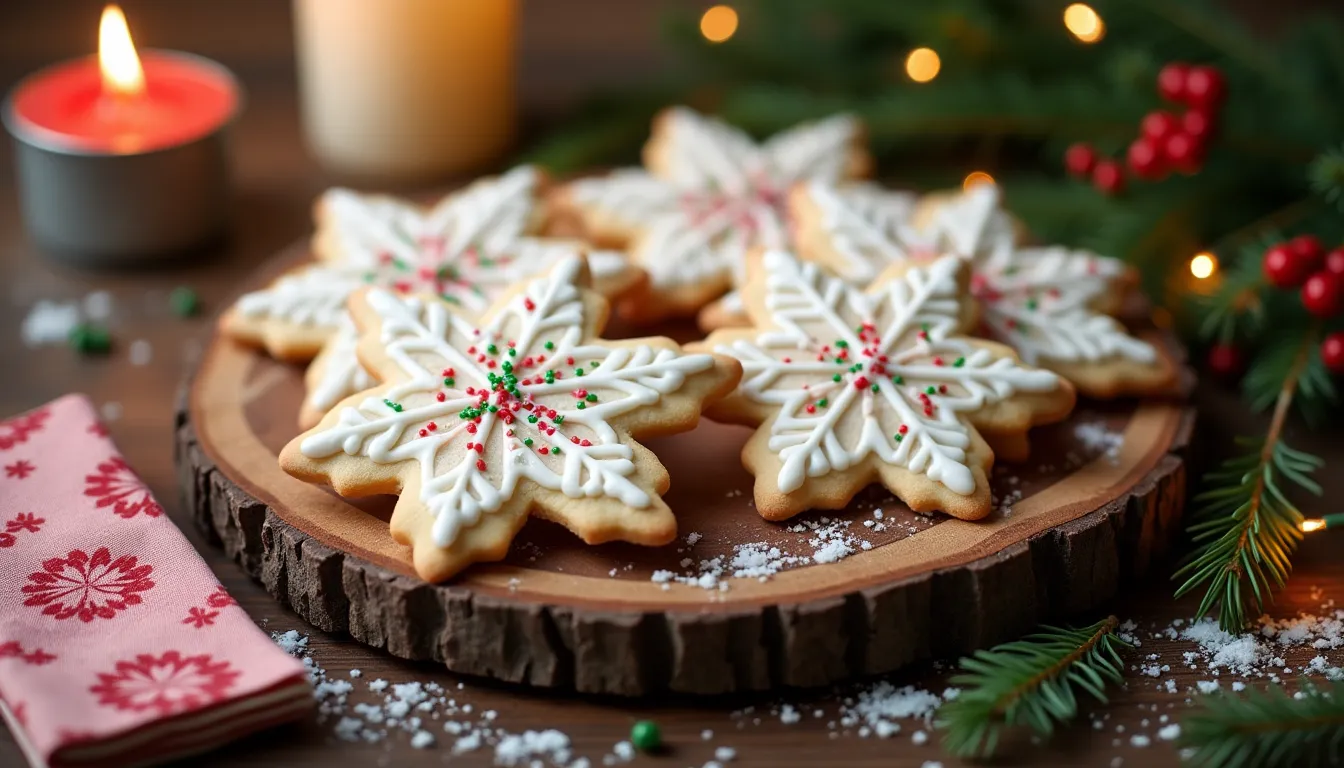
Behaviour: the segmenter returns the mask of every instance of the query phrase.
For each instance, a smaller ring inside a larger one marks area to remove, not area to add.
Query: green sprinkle
[[[394,411],[399,413],[403,411],[403,405],[399,403],[394,402],[388,399],[384,399],[383,401],[385,405]]]
[[[455,379],[451,377],[447,377],[443,379],[444,385],[448,387],[455,387]]]
[[[170,292],[169,302],[173,312],[180,317],[187,317],[196,315],[200,309],[200,300],[194,290],[187,286],[177,286]],[[372,278],[372,272],[365,277]]]
[[[552,384],[555,380],[555,376],[554,371],[548,370],[545,373],[545,383]]]
[[[488,406],[488,410],[490,413],[494,413],[498,411],[499,409],[497,405],[492,404]]]
[[[1026,307],[1030,310],[1036,310],[1038,307],[1038,303],[1036,299],[1032,298],[1026,302]]]
[[[580,368],[576,368],[574,371],[575,375],[580,377],[584,375],[584,369]]]
[[[564,415],[557,415],[553,420],[556,425],[562,424],[564,420]]]
[[[530,447],[533,445],[533,439],[531,438],[525,438],[523,441],[524,445]]]
[[[872,392],[878,392],[879,388],[878,384],[874,383],[873,385],[872,383],[871,388],[870,388]]]
[[[516,349],[512,347],[508,349],[508,355],[511,357],[516,356]],[[509,363],[505,363],[506,366]]]
[[[844,349],[848,348],[848,342],[842,339],[834,341],[835,346],[839,348]]]
[[[548,340],[544,342],[543,347],[547,350],[553,350],[555,346],[553,342]]]
[[[843,379],[842,378],[841,374],[836,373],[838,374],[833,375],[832,380],[837,383],[841,381]]]
[[[959,368],[964,366],[965,362],[965,357],[959,357],[953,362],[953,367]]]
[[[926,394],[931,395],[936,394],[937,391],[935,386],[929,385],[926,390]]]
[[[88,323],[79,325],[72,329],[68,338],[68,343],[73,349],[81,354],[105,354],[111,349],[111,340],[109,332],[100,326]]]
[[[598,397],[595,393],[591,393],[586,396],[586,401],[591,403],[596,401],[597,403]]]
[[[599,361],[591,361],[590,364],[590,368],[593,369],[597,369],[599,366]]]
[[[828,403],[828,399],[824,398],[817,402],[818,406],[823,408],[827,407]]]
[[[631,743],[642,752],[648,753],[660,750],[662,746],[662,738],[659,726],[651,720],[642,720],[635,723],[631,730]]]
[[[899,443],[903,441],[903,435],[899,434],[895,434],[894,436],[894,440]]]
[[[575,407],[579,410],[584,410],[586,407],[586,403],[582,401],[578,401]]]
[[[894,375],[891,380],[894,384],[899,385],[904,385],[904,380],[903,376],[899,375]]]
[[[528,422],[533,424],[537,423],[539,419],[536,415],[531,415],[526,418]]]
[[[558,455],[562,453],[560,446],[556,445],[551,448],[553,454]]]
[[[488,354],[493,355],[497,354],[498,350],[497,346],[494,344],[489,344],[486,348]]]

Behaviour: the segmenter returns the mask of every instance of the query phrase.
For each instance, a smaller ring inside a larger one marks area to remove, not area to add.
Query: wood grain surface
[[[9,146],[0,146],[0,356],[8,370],[0,385],[0,414],[17,413],[72,390],[88,393],[98,405],[117,404],[121,414],[109,426],[118,444],[224,584],[256,621],[269,630],[296,629],[310,636],[314,657],[335,676],[360,668],[365,679],[439,681],[478,708],[498,710],[500,726],[513,730],[558,728],[571,736],[576,754],[594,758],[595,766],[640,716],[656,718],[673,750],[666,756],[637,758],[634,766],[701,766],[719,745],[735,748],[740,766],[920,766],[935,759],[948,766],[961,764],[942,755],[935,740],[916,746],[906,731],[889,740],[830,734],[837,701],[851,689],[690,701],[673,697],[628,701],[550,693],[452,676],[436,665],[401,661],[347,638],[316,630],[273,599],[221,550],[203,540],[180,501],[173,463],[175,391],[197,361],[208,333],[209,319],[176,320],[167,309],[167,291],[184,284],[197,288],[211,312],[257,264],[307,232],[311,198],[332,181],[308,160],[300,140],[289,47],[288,4],[275,0],[234,0],[230,2],[127,0],[130,21],[151,44],[199,50],[238,70],[249,92],[248,106],[235,131],[236,218],[231,241],[217,251],[156,272],[93,273],[71,270],[43,259],[29,244],[20,225]],[[1110,611],[1140,624],[1144,646],[1126,659],[1132,666],[1154,653],[1179,689],[1173,695],[1133,668],[1110,704],[1088,708],[1108,717],[1103,731],[1071,727],[1047,747],[1015,740],[1001,764],[1050,766],[1177,765],[1177,750],[1165,741],[1134,749],[1124,735],[1156,730],[1141,723],[1166,713],[1178,718],[1192,697],[1188,690],[1208,673],[1182,664],[1189,642],[1150,638],[1150,630],[1191,614],[1197,600],[1172,601],[1166,568],[1157,563],[1148,582],[1125,582]],[[594,76],[622,77],[654,67],[646,4],[617,0],[535,0],[526,3],[524,74],[572,95]],[[488,750],[454,757],[445,748],[415,751],[403,733],[371,746],[341,743],[316,719],[248,739],[192,762],[193,766],[490,766]],[[0,87],[43,63],[91,49],[99,0],[8,0],[0,5]],[[25,349],[17,328],[37,298],[76,299],[93,290],[109,290],[118,306],[112,329],[117,346],[107,358],[81,358],[61,347]],[[1319,611],[1325,600],[1344,601],[1344,533],[1328,532],[1308,537],[1296,562],[1297,572],[1271,610],[1276,617]],[[1202,411],[1201,445],[1223,447],[1235,434],[1252,433],[1263,423],[1247,416],[1234,391],[1205,384],[1195,398]],[[1288,432],[1294,446],[1324,455],[1333,467],[1344,466],[1344,446],[1329,432],[1311,433],[1296,424]],[[1309,515],[1338,511],[1337,499],[1344,498],[1344,472],[1323,473],[1326,497],[1305,503]],[[768,709],[784,700],[825,714],[785,726]],[[929,666],[893,678],[940,692],[946,676]],[[127,345],[138,338],[151,342],[153,358],[141,367],[128,362]],[[8,734],[0,734],[0,766],[19,766],[23,760]],[[1289,664],[1301,664],[1317,652],[1288,654]],[[1332,665],[1344,662],[1337,651],[1329,653]],[[353,701],[373,701],[371,694],[359,693]],[[758,711],[733,717],[747,705]]]

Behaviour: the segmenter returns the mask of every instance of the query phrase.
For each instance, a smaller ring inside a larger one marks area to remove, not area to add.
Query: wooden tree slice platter
[[[1100,606],[1162,555],[1178,531],[1186,478],[1183,457],[1193,423],[1192,410],[1178,402],[1082,403],[1068,422],[1032,432],[1032,460],[1023,466],[996,467],[993,484],[1000,509],[983,522],[915,515],[882,489],[872,488],[842,512],[810,513],[780,525],[761,520],[751,505],[752,480],[737,458],[750,430],[705,421],[691,433],[646,442],[671,472],[672,488],[666,498],[678,518],[682,540],[660,549],[614,543],[591,548],[554,523],[531,519],[502,563],[477,565],[447,584],[430,585],[414,576],[408,551],[388,534],[391,497],[348,501],[282,473],[275,455],[296,434],[303,370],[215,337],[179,405],[176,457],[188,506],[200,526],[273,595],[322,630],[344,633],[402,658],[439,661],[454,671],[536,685],[624,695],[676,692],[703,694],[828,684],[845,678],[887,672],[920,660],[963,653],[1025,633],[1043,619],[1084,613]],[[788,559],[790,566],[766,578],[734,577],[730,563],[741,544]],[[657,571],[697,577],[700,563],[719,557],[724,571],[703,586],[655,581]],[[307,256],[298,245],[256,278],[255,286]],[[812,528],[821,526],[845,543],[827,548]]]

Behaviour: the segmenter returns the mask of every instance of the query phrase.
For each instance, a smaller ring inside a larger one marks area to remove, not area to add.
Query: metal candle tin
[[[226,131],[241,104],[241,92],[234,77],[223,66],[202,57],[174,52],[156,51],[152,54],[209,70],[234,86],[234,107],[225,120],[204,135],[177,144],[141,152],[101,151],[72,145],[31,126],[15,112],[15,96],[29,82],[43,77],[49,70],[38,71],[15,87],[5,102],[0,118],[15,140],[16,173],[24,220],[33,240],[41,249],[64,261],[84,266],[119,267],[148,263],[184,253],[221,238],[225,230],[230,206],[229,166],[226,154]]]

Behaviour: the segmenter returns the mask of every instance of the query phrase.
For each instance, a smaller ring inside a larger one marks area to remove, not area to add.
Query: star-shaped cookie
[[[741,376],[740,366],[731,357],[684,353],[676,343],[663,337],[613,341],[596,338],[607,317],[607,301],[587,288],[588,274],[581,258],[566,258],[546,274],[518,286],[478,317],[433,295],[406,297],[379,288],[354,294],[349,307],[360,333],[359,360],[385,384],[343,400],[313,429],[292,441],[280,454],[281,467],[300,479],[329,484],[344,496],[399,493],[391,523],[393,537],[412,547],[415,570],[429,582],[447,579],[474,562],[501,559],[530,513],[563,524],[591,545],[616,539],[649,545],[665,544],[675,536],[675,519],[661,497],[671,482],[663,465],[636,439],[689,430],[696,425],[704,405],[729,393]]]
[[[710,408],[711,417],[759,427],[742,452],[744,464],[756,477],[754,495],[758,512],[769,520],[782,520],[807,510],[842,508],[869,483],[880,482],[917,512],[940,510],[963,519],[979,519],[992,511],[988,475],[996,450],[1023,451],[1029,427],[1063,419],[1074,407],[1074,389],[1056,374],[1021,364],[1009,347],[963,335],[975,322],[976,308],[965,291],[966,264],[953,256],[923,266],[895,265],[878,275],[866,292],[782,251],[768,251],[752,264],[743,296],[754,327],[718,330],[692,348],[734,356],[743,364],[743,382],[730,397]]]
[[[932,195],[912,206],[908,195],[872,191],[863,197],[829,184],[804,184],[791,191],[790,200],[803,256],[825,265],[854,284],[863,285],[892,263],[922,262],[953,253],[967,260],[971,268],[970,288],[981,309],[979,333],[1014,347],[1022,361],[1056,371],[1070,380],[1083,395],[1100,398],[1171,393],[1177,385],[1178,367],[1166,351],[1132,335],[1112,316],[1120,311],[1135,282],[1134,271],[1118,260],[1060,246],[1022,246],[1020,227],[1000,206],[997,186],[988,183],[954,195]]]
[[[576,181],[557,191],[558,207],[571,212],[594,242],[627,249],[633,262],[649,274],[648,290],[636,293],[618,305],[622,315],[636,321],[649,322],[671,316],[690,316],[731,288],[742,272],[746,252],[755,246],[784,247],[791,241],[784,203],[789,186],[803,180],[835,181],[866,175],[871,165],[859,121],[845,114],[795,127],[759,144],[738,129],[680,106],[666,110],[657,117],[644,151],[644,169],[621,169],[605,176]]]
[[[323,195],[316,207],[317,230],[312,242],[316,261],[293,270],[264,289],[244,295],[222,318],[222,329],[235,339],[264,347],[276,358],[301,361],[316,357],[306,376],[308,391],[300,416],[301,427],[312,426],[336,401],[376,384],[354,359],[355,333],[345,311],[346,298],[363,286],[374,285],[405,294],[430,292],[470,312],[481,313],[495,297],[518,281],[546,270],[549,266],[586,248],[581,242],[536,236],[545,227],[544,176],[534,168],[521,166],[497,178],[486,178],[426,209],[396,198],[334,189]],[[619,254],[608,251],[589,254],[597,289],[614,296],[638,283],[642,275]]]

